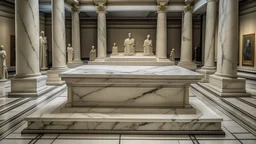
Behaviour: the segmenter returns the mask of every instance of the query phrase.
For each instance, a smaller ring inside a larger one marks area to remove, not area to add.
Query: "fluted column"
[[[80,48],[81,50],[80,37],[80,26],[79,9],[79,2],[76,0],[75,0],[72,5],[72,46],[74,50],[74,58],[73,63],[77,64],[81,64],[83,63],[81,59],[81,55]]]
[[[37,76],[41,75],[39,65],[39,5],[38,1],[32,0],[15,0],[15,8],[16,40],[16,77],[22,78],[29,77]]]
[[[166,9],[167,9],[165,1],[164,3],[160,2],[159,4],[157,14],[158,12],[157,21],[157,26],[156,47],[156,57],[162,59],[168,58],[167,57],[167,24]]]
[[[11,92],[7,94],[10,96],[38,96],[40,90],[44,89],[46,82],[46,77],[41,75],[40,71],[39,62],[39,1],[35,0],[15,0],[15,21],[16,43],[16,73],[15,78],[11,80]]]
[[[238,43],[237,45],[238,39],[238,0],[219,0],[219,19],[218,42],[218,52],[217,71],[214,75],[210,75],[209,78],[210,87],[220,96],[230,97],[234,97],[249,96],[246,92],[245,87],[245,79],[237,79],[237,75]]]
[[[184,18],[182,34],[182,41],[181,54],[180,61],[178,65],[191,70],[196,70],[196,64],[192,62],[192,28],[192,14],[193,6],[192,8],[193,1],[186,1],[186,5],[187,4],[184,8]]]
[[[215,32],[216,14],[216,0],[207,0],[207,7],[206,20],[206,24],[205,43],[205,50],[204,61],[205,63],[202,69],[198,70],[198,72],[205,75],[205,76],[202,81],[203,82],[208,82],[209,76],[210,75],[214,74],[216,72],[215,61]]]
[[[52,0],[52,68],[47,74],[47,84],[50,85],[59,85],[64,84],[64,83],[59,76],[59,74],[67,69],[66,60],[66,41],[65,22],[65,13],[64,0]]]
[[[102,0],[100,0],[95,4],[98,6],[96,6],[98,17],[97,27],[98,35],[98,50],[97,48],[98,54],[98,59],[102,59],[106,57],[107,55],[107,50],[106,33],[106,7],[104,5],[106,1]]]

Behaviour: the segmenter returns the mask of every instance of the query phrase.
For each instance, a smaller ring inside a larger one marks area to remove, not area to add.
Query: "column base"
[[[63,69],[57,70],[59,69],[55,69],[53,70],[49,70],[47,73],[47,85],[52,85],[59,86],[65,84],[65,81],[63,81],[62,82],[61,77],[59,77],[59,74],[66,71],[67,70],[69,69]]]
[[[72,63],[75,64],[81,64],[82,66],[83,62],[81,59],[74,59]]]
[[[11,92],[7,94],[9,95],[7,96],[21,96],[25,97],[30,96],[38,96],[46,92],[45,90],[47,89],[46,84],[46,76],[38,76],[38,77],[20,78],[15,78],[11,80]]]
[[[237,78],[231,78],[223,77],[215,75],[210,75],[209,78],[209,85],[207,85],[207,89],[208,89],[214,93],[222,97],[246,97],[250,96],[250,94],[246,92],[245,85],[246,87],[246,81],[245,79]]]
[[[202,68],[195,71],[205,76],[203,77],[205,78],[201,78],[203,79],[199,82],[205,83],[208,83],[209,81],[209,76],[214,74],[216,72],[216,68],[214,67],[209,68],[207,67],[208,68],[202,67]]]
[[[48,70],[48,67],[44,67],[39,70],[45,71],[43,70]]]
[[[194,62],[190,61],[180,61],[177,65],[187,69],[195,71],[197,68],[197,66]]]

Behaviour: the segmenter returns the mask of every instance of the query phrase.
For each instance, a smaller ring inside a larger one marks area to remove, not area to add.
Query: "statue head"
[[[92,49],[95,49],[94,45],[93,47],[92,45]]]
[[[148,33],[147,38],[148,39],[150,39],[150,35]]]
[[[41,35],[44,36],[45,32],[44,34],[44,31],[41,31]]]
[[[130,33],[128,33],[128,37],[131,38],[132,36],[132,34]]]
[[[115,46],[116,46],[116,43],[112,44]]]
[[[71,44],[69,42],[68,47],[71,47]]]
[[[4,46],[2,44],[0,47],[0,50],[4,50]]]
[[[174,48],[171,50],[174,51]]]

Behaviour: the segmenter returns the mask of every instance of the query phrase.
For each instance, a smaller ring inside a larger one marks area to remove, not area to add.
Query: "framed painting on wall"
[[[248,35],[243,35],[243,41],[242,56],[242,65],[245,66],[254,66],[254,59],[255,43],[255,34],[246,34]]]

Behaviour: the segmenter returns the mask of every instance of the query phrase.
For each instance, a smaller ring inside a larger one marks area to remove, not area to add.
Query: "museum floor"
[[[206,97],[198,94],[195,90],[196,85],[193,85],[190,91],[190,98],[195,99],[199,99],[205,103],[210,108],[222,117],[223,117],[222,128],[225,132],[226,136],[202,135],[130,135],[124,134],[120,135],[116,134],[101,135],[83,134],[21,134],[21,132],[28,124],[22,119],[33,112],[40,111],[41,106],[47,106],[48,103],[58,99],[66,99],[67,94],[65,86],[53,87],[52,92],[56,94],[51,97],[43,96],[37,99],[29,98],[10,98],[0,97],[0,131],[2,134],[0,143],[3,144],[76,144],[84,143],[89,144],[200,144],[250,144],[255,144],[256,142],[255,131],[253,131],[241,122],[238,117],[233,116],[229,109],[225,109],[225,105],[217,104],[218,100],[212,100],[216,98],[210,96]],[[222,99],[221,101],[232,106],[232,103],[238,106],[243,106],[239,108],[237,106],[236,109],[253,118],[256,118],[256,97],[254,93],[256,89],[256,82],[252,81],[247,81],[247,91],[252,92],[253,96],[249,98],[243,98],[243,100],[235,99],[240,101],[240,105],[233,99]],[[14,127],[10,129],[7,128],[15,123]],[[9,87],[7,87],[5,91],[9,91]]]

